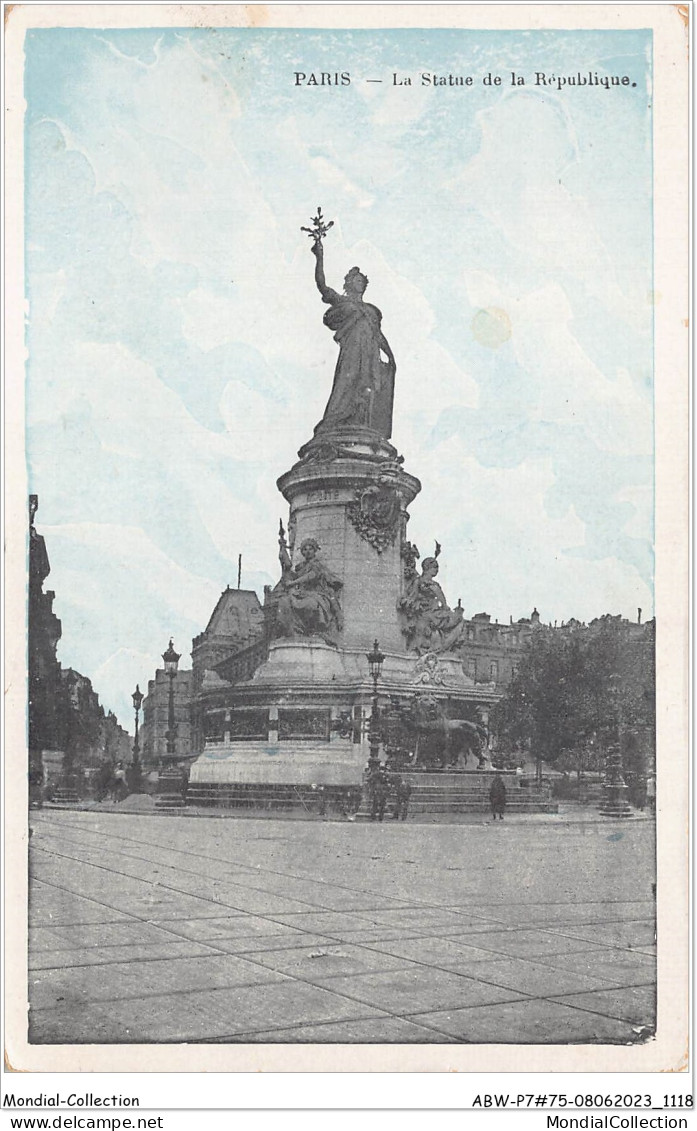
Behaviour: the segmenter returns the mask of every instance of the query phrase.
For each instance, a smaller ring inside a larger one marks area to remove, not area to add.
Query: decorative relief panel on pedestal
[[[429,652],[422,655],[415,665],[412,681],[415,685],[431,687],[438,686],[444,686],[446,682],[444,670],[435,652]]]
[[[250,739],[268,739],[269,721],[268,709],[246,708],[232,710],[229,724],[230,740],[235,741]]]
[[[210,710],[206,712],[205,721],[205,741],[209,743],[222,742],[224,738],[225,726],[225,717],[226,713],[224,709],[218,710]]]
[[[301,708],[279,708],[278,717],[278,740],[297,739],[328,741],[330,736],[331,717],[330,719],[330,709]]]
[[[362,538],[369,543],[380,553],[393,543],[399,530],[401,509],[401,497],[395,487],[381,477],[378,481],[356,492],[356,499],[347,505],[347,516]]]

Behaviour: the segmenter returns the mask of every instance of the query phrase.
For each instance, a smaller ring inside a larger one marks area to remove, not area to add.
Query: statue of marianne
[[[331,394],[322,419],[315,429],[315,435],[332,429],[360,425],[373,429],[386,439],[390,439],[396,365],[393,353],[381,329],[381,311],[376,307],[362,300],[369,280],[357,267],[351,268],[344,280],[343,295],[327,286],[324,273],[322,239],[316,237],[311,249],[316,258],[315,280],[323,301],[330,305],[322,321],[334,334],[335,341],[340,345]],[[381,351],[388,360],[382,361]]]

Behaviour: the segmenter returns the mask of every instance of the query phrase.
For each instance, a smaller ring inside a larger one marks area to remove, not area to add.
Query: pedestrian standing
[[[503,821],[506,804],[506,789],[505,784],[500,774],[496,773],[492,782],[489,793],[493,819],[498,818]]]
[[[112,801],[115,803],[124,799],[129,794],[125,770],[121,761],[116,764],[113,776],[113,783]]]
[[[382,769],[375,773],[372,781],[371,796],[371,811],[370,820],[376,820],[383,821],[389,790],[389,780],[385,771]]]
[[[392,819],[399,820],[397,819],[406,820],[408,815],[409,802],[411,794],[411,785],[400,778],[396,783],[395,798],[395,807]]]

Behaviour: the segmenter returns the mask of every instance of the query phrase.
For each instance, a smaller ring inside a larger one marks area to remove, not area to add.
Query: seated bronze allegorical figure
[[[269,604],[273,612],[272,635],[276,637],[302,637],[317,636],[329,643],[336,643],[336,639],[343,626],[343,618],[339,594],[343,583],[317,556],[320,546],[314,538],[305,539],[300,546],[303,561],[293,568],[283,535],[280,537],[280,556],[282,571],[282,578],[269,597]]]
[[[405,619],[407,643],[408,647],[419,654],[449,651],[461,641],[464,627],[462,606],[450,609],[440,584],[435,580],[439,569],[436,557],[428,557],[423,560],[421,574],[415,571],[399,604],[399,608]]]

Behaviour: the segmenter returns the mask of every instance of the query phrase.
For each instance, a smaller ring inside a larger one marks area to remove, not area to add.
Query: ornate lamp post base
[[[632,815],[632,810],[627,798],[628,792],[628,788],[624,783],[620,785],[614,784],[608,784],[604,785],[604,795],[599,810],[600,814],[611,817],[628,817]]]
[[[603,786],[603,799],[599,808],[600,814],[610,817],[628,817],[632,815],[632,810],[628,800],[628,788],[623,779],[621,768],[621,755],[619,749],[610,755],[608,760],[606,781]]]

